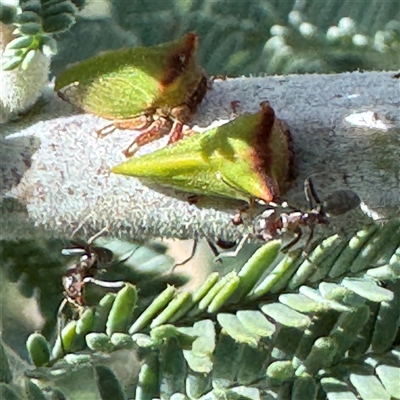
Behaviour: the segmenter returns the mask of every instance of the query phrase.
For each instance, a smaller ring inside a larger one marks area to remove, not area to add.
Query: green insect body
[[[181,138],[184,124],[188,124],[209,87],[209,82],[204,71],[196,62],[195,54],[199,39],[196,34],[190,33],[177,40],[150,47],[128,48],[107,52],[71,66],[56,79],[55,88],[61,98],[77,106],[85,111],[114,121],[97,132],[103,136],[117,129],[136,129],[142,132],[125,152],[127,156],[133,155],[138,148],[168,133],[171,133],[171,142]]]
[[[251,203],[253,199],[260,199],[266,202],[279,201],[279,197],[288,189],[292,175],[292,157],[290,133],[282,127],[282,123],[276,118],[274,111],[267,101],[261,104],[261,111],[255,114],[245,114],[226,124],[202,133],[196,133],[174,144],[149,154],[129,160],[112,168],[112,172],[140,178],[142,181],[200,195],[223,197],[247,201]]]

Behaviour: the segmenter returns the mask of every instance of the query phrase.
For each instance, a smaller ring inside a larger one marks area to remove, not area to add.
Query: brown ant
[[[359,206],[361,201],[358,195],[354,192],[350,190],[339,190],[332,192],[322,203],[314,187],[312,180],[309,176],[304,183],[304,192],[309,204],[310,211],[304,211],[291,207],[285,202],[280,205],[272,203],[269,204],[267,209],[253,221],[253,234],[244,236],[234,252],[223,253],[216,258],[233,257],[238,254],[251,235],[263,241],[268,241],[279,237],[287,232],[292,233],[295,237],[280,250],[284,253],[288,252],[300,239],[302,235],[304,227],[308,227],[310,232],[303,251],[306,255],[310,247],[316,225],[320,224],[324,225],[328,225],[330,221],[329,217],[343,214]]]
[[[280,206],[275,206],[266,210],[257,218],[253,224],[254,233],[256,237],[266,241],[271,240],[287,232],[292,232],[294,236],[293,240],[281,249],[282,252],[286,252],[296,244],[300,239],[302,235],[302,227],[308,227],[310,231],[306,244],[304,248],[308,250],[313,237],[315,226],[319,224],[326,225],[330,223],[329,217],[343,214],[359,206],[361,201],[358,195],[354,192],[350,190],[339,190],[332,192],[322,203],[319,198],[310,177],[305,180],[304,187],[305,196],[308,201],[310,210],[304,211],[290,207],[285,202]],[[283,207],[283,211],[278,210]]]
[[[64,291],[65,298],[60,307],[64,307],[67,301],[77,307],[81,307],[86,305],[83,292],[85,284],[89,283],[93,283],[99,286],[109,288],[119,288],[123,286],[123,282],[107,282],[95,279],[94,277],[101,269],[102,265],[110,264],[113,258],[113,254],[110,250],[92,245],[93,241],[101,235],[104,231],[100,231],[99,233],[89,239],[87,243],[77,244],[71,248],[62,249],[62,255],[81,255],[79,262],[71,265],[68,269],[62,280],[65,292]]]
[[[79,255],[81,256],[78,262],[71,265],[62,279],[62,283],[64,288],[64,298],[59,307],[57,315],[57,336],[60,341],[62,352],[65,353],[63,342],[61,335],[62,325],[62,318],[66,305],[69,304],[80,311],[87,306],[84,295],[84,288],[87,283],[91,283],[104,288],[116,290],[124,287],[125,283],[121,281],[111,282],[95,279],[94,276],[101,271],[102,267],[112,262],[113,254],[110,250],[92,245],[95,239],[99,237],[104,231],[104,229],[92,237],[85,243],[76,243],[74,247],[63,249],[62,254],[70,256],[73,255]],[[132,255],[132,252],[126,258],[125,256],[123,262]]]

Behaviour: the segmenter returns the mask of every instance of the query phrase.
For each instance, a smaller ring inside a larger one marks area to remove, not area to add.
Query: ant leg
[[[198,242],[199,242],[197,238],[193,240],[194,241],[191,253],[189,257],[183,261],[179,263],[174,263],[176,264],[172,267],[171,274],[175,269],[176,267],[184,265],[190,261],[194,257],[197,250]]]
[[[210,248],[213,253],[215,258],[219,256],[220,254],[220,253],[217,248],[215,243],[211,240],[207,238],[206,240]],[[220,259],[219,261],[221,261]]]
[[[109,289],[119,289],[125,286],[126,284],[125,282],[121,281],[114,281],[116,282],[98,280],[94,278],[90,277],[87,277],[83,279],[83,283],[92,283],[100,287],[108,288]]]
[[[217,249],[218,241],[222,246],[221,240],[219,239],[215,242],[207,238],[208,239],[206,239],[209,246],[214,255],[214,261],[217,262],[222,262],[222,261],[219,257],[222,253]],[[236,241],[231,244],[231,242],[225,242],[228,243],[228,246],[224,248],[228,249],[234,247],[236,243]]]
[[[75,236],[75,235],[84,225],[84,224],[90,216],[92,214],[88,214],[78,226],[72,233],[71,238]]]
[[[108,231],[109,226],[107,225],[97,233],[88,239],[87,244],[89,246],[99,237],[103,235],[104,233]]]
[[[314,202],[313,194],[311,188],[313,185],[312,181],[310,177],[307,177],[304,182],[304,193],[306,198],[309,205],[309,208],[312,209],[314,208]]]
[[[109,226],[106,226],[97,233],[90,238],[89,239],[87,242],[88,245],[92,244],[92,242],[108,230]],[[92,213],[88,214],[78,226],[72,233],[71,236],[71,238],[82,228],[91,215],[91,214]]]
[[[304,190],[306,198],[307,199],[309,203],[310,209],[314,209],[314,205],[313,203],[315,202],[317,209],[317,210],[320,214],[322,212],[323,204],[318,195],[314,185],[310,176],[305,179],[304,186]]]
[[[215,256],[214,262],[221,262],[223,258],[233,258],[237,256],[243,248],[245,244],[250,236],[250,234],[247,234],[242,237],[242,238],[234,251],[229,251],[221,253],[220,252],[216,258]]]
[[[300,227],[299,227],[294,231],[295,237],[289,243],[282,248],[281,247],[281,252],[283,253],[287,253],[291,247],[292,247],[297,243],[298,243],[302,236],[302,231]]]
[[[306,243],[303,249],[303,256],[307,257],[308,260],[311,261],[308,259],[308,255],[312,242],[311,244],[314,234],[314,226],[310,226],[310,232]]]
[[[62,336],[62,314],[65,307],[68,302],[67,298],[64,298],[59,307],[57,313],[57,339],[59,340],[61,349],[61,357],[66,354],[66,350],[65,350],[63,341]]]

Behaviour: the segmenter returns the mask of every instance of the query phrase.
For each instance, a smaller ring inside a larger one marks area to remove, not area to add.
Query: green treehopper
[[[191,121],[192,117],[210,85],[209,81],[204,71],[197,63],[195,57],[198,40],[197,34],[189,33],[183,37],[173,41],[150,47],[125,48],[100,54],[67,68],[55,81],[55,90],[62,99],[90,113],[112,120],[112,123],[97,131],[99,136],[104,136],[118,129],[132,129],[139,130],[140,134],[124,152],[127,157],[132,155],[142,146],[169,133],[171,143],[182,138],[183,127]]]
[[[190,136],[178,142],[146,155],[132,158],[123,163],[112,168],[112,172],[139,178],[142,181],[198,195],[223,197],[232,199],[243,200],[251,204],[257,199],[267,203],[280,201],[280,196],[288,190],[293,176],[293,165],[290,132],[276,116],[273,109],[268,102],[262,102],[260,112],[253,114],[245,114],[228,123],[200,134],[190,130]]]

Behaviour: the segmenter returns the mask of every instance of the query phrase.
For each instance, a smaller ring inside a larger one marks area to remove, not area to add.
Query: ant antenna
[[[304,184],[304,190],[305,196],[309,204],[310,210],[314,208],[316,206],[318,211],[322,211],[322,203],[317,193],[311,177],[310,176],[305,179]],[[315,206],[314,204],[315,201]]]

